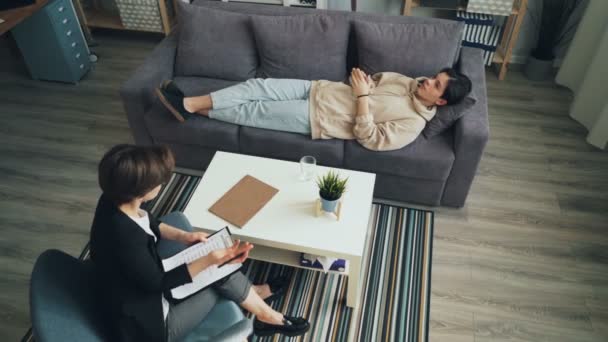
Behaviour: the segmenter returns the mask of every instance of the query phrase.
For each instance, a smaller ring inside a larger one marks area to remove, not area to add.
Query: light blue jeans
[[[210,93],[213,105],[213,109],[209,111],[209,118],[246,126],[305,134],[311,134],[309,114],[309,95],[312,81],[291,79],[265,79],[255,78],[215,92]]]

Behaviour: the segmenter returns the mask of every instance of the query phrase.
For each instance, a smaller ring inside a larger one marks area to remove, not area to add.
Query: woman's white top
[[[128,216],[132,219],[148,234],[154,237],[155,242],[157,242],[157,237],[152,231],[150,227],[150,221],[148,215],[146,211],[140,209],[138,212],[138,217],[134,217]],[[169,310],[169,303],[161,292],[163,315],[166,322]]]

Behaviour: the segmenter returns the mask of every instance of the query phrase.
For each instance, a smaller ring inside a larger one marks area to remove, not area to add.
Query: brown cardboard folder
[[[254,215],[266,205],[279,190],[251,176],[247,175],[238,182],[216,202],[209,208],[209,211],[230,223],[242,228]]]

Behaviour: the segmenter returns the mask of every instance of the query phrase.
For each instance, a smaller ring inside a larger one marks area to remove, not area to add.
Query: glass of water
[[[303,181],[310,181],[314,176],[314,170],[316,163],[316,159],[312,156],[303,156],[300,160],[300,170],[301,168],[300,176],[300,180]]]

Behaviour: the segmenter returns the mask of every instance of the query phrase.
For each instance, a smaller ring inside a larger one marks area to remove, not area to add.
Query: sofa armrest
[[[154,89],[164,80],[173,78],[173,74],[177,44],[177,32],[175,30],[159,44],[145,60],[143,64],[137,68],[135,72],[121,87],[120,93],[127,116],[129,125],[133,134],[136,143],[142,145],[153,144],[152,139],[147,130],[143,118],[144,114],[155,100]]]
[[[462,47],[458,65],[458,69],[469,77],[472,82],[472,94],[478,102],[466,114],[454,124],[454,148],[455,160],[445,186],[441,205],[456,207],[463,207],[489,136],[489,128],[485,71],[482,50],[476,48]]]

